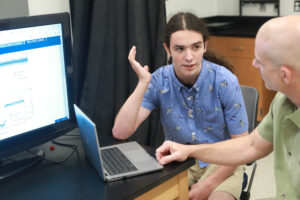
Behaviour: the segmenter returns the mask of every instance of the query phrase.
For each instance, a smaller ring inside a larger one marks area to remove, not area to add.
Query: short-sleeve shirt
[[[184,144],[190,144],[213,143],[225,140],[230,138],[230,134],[240,134],[248,130],[248,122],[246,110],[238,81],[236,77],[230,71],[223,67],[203,59],[201,71],[195,84],[189,89],[178,80],[175,74],[173,65],[168,65],[160,68],[152,74],[152,79],[144,96],[142,106],[151,111],[156,108],[160,108],[160,116],[165,135],[165,139]],[[200,167],[204,167],[208,164],[200,162]]]
[[[258,131],[261,136],[265,139],[273,143],[274,155],[274,161],[277,197],[279,199],[300,199],[300,109],[295,106],[284,94],[278,92],[273,100],[268,114],[264,118],[258,127]]]

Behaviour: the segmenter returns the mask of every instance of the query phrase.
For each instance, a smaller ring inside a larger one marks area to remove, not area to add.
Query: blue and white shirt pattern
[[[176,77],[173,65],[168,65],[160,68],[152,74],[152,79],[144,96],[142,106],[152,111],[154,108],[160,108],[160,116],[165,135],[165,139],[184,144],[190,144],[213,143],[225,140],[231,138],[229,134],[239,134],[248,130],[248,122],[247,115],[240,87],[237,78],[230,71],[223,67],[203,59],[201,71],[195,84],[190,89],[183,85]],[[199,162],[200,167],[205,167],[208,163]]]

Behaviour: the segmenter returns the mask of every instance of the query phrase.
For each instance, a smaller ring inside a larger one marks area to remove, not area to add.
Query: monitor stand
[[[40,150],[36,150],[31,153],[26,153],[28,154],[23,153],[19,155],[15,156],[12,157],[14,158],[6,159],[4,159],[8,161],[0,161],[0,181],[7,178],[19,173],[39,163],[44,157],[44,152]]]

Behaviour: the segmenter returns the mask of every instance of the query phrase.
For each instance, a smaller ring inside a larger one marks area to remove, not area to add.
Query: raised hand
[[[151,73],[149,72],[149,68],[146,64],[143,68],[140,63],[135,60],[136,54],[136,48],[137,47],[133,46],[130,51],[128,56],[129,62],[130,62],[133,69],[137,75],[139,79],[139,81],[145,81],[150,82],[152,77]]]

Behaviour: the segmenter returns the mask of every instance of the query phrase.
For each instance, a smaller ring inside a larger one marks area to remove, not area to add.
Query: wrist
[[[149,83],[150,85],[151,79],[150,80],[144,79],[139,79],[138,84],[138,86],[146,88],[148,88]]]
[[[213,190],[219,185],[217,183],[212,180],[208,178],[207,178],[203,180],[203,183],[207,189]]]
[[[141,76],[138,76],[139,82],[146,84],[149,84],[150,83],[152,79],[152,76],[149,72],[149,74]]]
[[[199,145],[187,145],[187,149],[188,157],[192,157],[196,159],[198,159],[198,155],[202,152],[200,151],[199,150]]]
[[[196,151],[195,145],[186,145],[185,144],[186,148],[185,152],[187,153],[187,157],[190,158],[197,158],[195,157]]]

